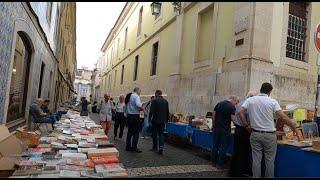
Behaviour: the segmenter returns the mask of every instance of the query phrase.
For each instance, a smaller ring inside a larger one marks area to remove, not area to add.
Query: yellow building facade
[[[101,49],[104,53],[105,60],[102,64],[100,86],[102,94],[108,92],[115,97],[132,91],[135,86],[142,88],[142,100],[146,101],[153,95],[156,89],[161,89],[170,103],[170,111],[175,112],[188,113],[198,115],[211,111],[216,103],[232,94],[244,97],[249,90],[258,90],[263,82],[271,82],[274,87],[272,96],[282,104],[298,103],[313,109],[315,102],[317,78],[317,51],[313,42],[315,27],[320,21],[320,3],[294,4],[287,2],[258,3],[252,2],[239,3],[227,2],[182,2],[180,12],[175,12],[172,3],[168,2],[161,3],[161,14],[153,15],[151,11],[151,2],[128,2],[107,38]],[[292,8],[300,8],[301,14],[293,14]],[[300,22],[301,28],[294,29]]]

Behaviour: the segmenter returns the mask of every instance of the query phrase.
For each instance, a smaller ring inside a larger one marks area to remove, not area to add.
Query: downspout
[[[251,7],[252,17],[251,29],[250,40],[249,56],[248,71],[248,76],[247,89],[247,93],[250,89],[251,81],[251,74],[252,62],[252,58],[253,44],[254,30],[255,18],[255,14],[256,4],[257,3],[253,2]]]

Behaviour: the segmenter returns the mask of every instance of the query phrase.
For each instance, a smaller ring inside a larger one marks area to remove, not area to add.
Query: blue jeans
[[[225,165],[226,163],[227,156],[226,155],[228,148],[231,134],[227,132],[225,132],[217,129],[213,131],[213,139],[212,158],[212,162],[221,166]]]
[[[145,116],[144,119],[143,126],[141,131],[141,135],[144,136],[145,136],[147,129],[148,131],[149,124],[149,122],[148,118],[149,120],[148,116]]]
[[[163,150],[164,146],[164,134],[165,124],[152,124],[152,129],[153,145],[153,149],[157,150],[159,148],[159,150]],[[159,147],[158,146],[159,144]]]

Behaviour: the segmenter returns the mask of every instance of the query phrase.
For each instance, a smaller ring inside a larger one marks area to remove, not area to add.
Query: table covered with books
[[[297,142],[296,140],[278,140],[277,152],[275,162],[275,177],[320,177],[320,169],[319,165],[320,159],[320,139],[314,138],[313,141],[307,139],[301,142]],[[213,137],[212,132],[208,131],[201,130],[197,128],[193,127],[188,124],[179,122],[168,122],[166,131],[170,134],[177,136],[179,135],[186,140],[188,140],[185,136],[181,136],[190,133],[192,138],[191,144],[208,150],[211,150],[214,145],[212,139]],[[228,152],[233,153],[233,135],[230,141],[230,147],[228,148]],[[178,131],[185,131],[183,132],[176,132]],[[186,131],[189,130],[189,132]]]
[[[120,177],[127,177],[127,173],[124,167],[119,161],[119,152],[109,140],[100,125],[98,125],[86,116],[80,116],[78,112],[70,111],[67,114],[63,115],[61,119],[54,124],[54,130],[50,133],[41,136],[33,141],[34,147],[30,148],[30,142],[28,148],[25,148],[23,152],[16,154],[12,154],[11,157],[15,157],[16,168],[11,177],[20,177],[43,178],[48,177],[57,178],[64,177],[68,178],[87,177],[101,178]],[[16,133],[18,138],[23,139],[22,134]]]

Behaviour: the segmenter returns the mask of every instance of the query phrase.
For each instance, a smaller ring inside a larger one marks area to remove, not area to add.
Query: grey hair
[[[256,91],[249,91],[246,97],[247,98],[252,97],[257,95],[259,93]]]
[[[140,89],[139,87],[135,87],[133,91],[136,92]]]
[[[229,98],[229,100],[240,100],[240,98],[239,97],[235,95],[231,95]]]

